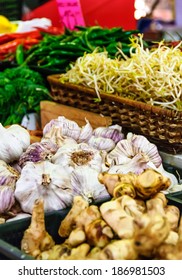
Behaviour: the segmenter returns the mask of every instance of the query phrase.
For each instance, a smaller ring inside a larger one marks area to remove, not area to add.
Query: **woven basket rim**
[[[120,102],[125,103],[133,107],[135,107],[141,110],[146,110],[151,112],[152,113],[156,114],[173,118],[173,117],[177,117],[182,119],[182,111],[178,111],[170,109],[163,108],[158,106],[151,105],[140,101],[133,100],[128,98],[122,97],[116,95],[104,93],[100,93],[101,101],[104,100],[108,100],[113,103],[114,102]],[[60,86],[65,87],[90,94],[94,97],[92,98],[97,97],[96,92],[94,89],[80,84],[75,84],[67,82],[63,83],[58,79],[60,79],[62,74],[53,74],[47,76],[47,80],[55,85],[59,87]]]

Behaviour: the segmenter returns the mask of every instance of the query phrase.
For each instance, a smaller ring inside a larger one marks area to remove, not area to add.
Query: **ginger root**
[[[85,209],[89,206],[88,202],[85,200],[80,196],[75,196],[73,200],[73,202],[72,206],[70,210],[66,216],[62,221],[58,230],[59,235],[62,237],[68,237],[72,230],[75,226],[75,218]]]
[[[142,205],[137,206],[137,200],[134,199],[126,195],[123,195],[123,196],[113,200],[103,203],[100,207],[100,211],[103,218],[106,222],[121,239],[124,238],[132,238],[134,233],[134,216],[137,215],[141,215],[144,209],[140,206]]]
[[[132,239],[124,239],[122,240],[114,240],[104,248],[102,250],[99,254],[99,259],[104,260],[135,260],[138,258],[138,254],[134,246],[134,240]]]
[[[101,213],[97,205],[86,205],[82,197],[78,197],[73,201],[77,202],[78,200],[80,205],[84,205],[85,208],[78,214],[78,211],[73,211],[77,206],[78,204],[73,204],[72,208],[60,225],[58,233],[67,238],[65,242],[69,244],[73,248],[77,246],[86,241],[92,246],[103,247],[110,242],[114,235],[111,228],[106,223],[101,217]],[[66,221],[66,227],[64,226]],[[65,228],[70,230],[65,230]]]
[[[138,197],[144,199],[149,199],[160,191],[162,190],[166,190],[170,185],[171,184],[170,179],[166,177],[159,172],[153,169],[147,169],[143,171],[143,172],[138,175],[134,173],[130,172],[126,174],[110,174],[105,172],[100,174],[99,174],[98,178],[100,182],[100,183],[104,184],[109,194],[116,198],[125,194],[129,195],[134,198],[134,197]]]
[[[72,247],[76,247],[82,243],[86,241],[86,235],[83,229],[82,229],[78,227],[76,227],[76,228],[72,230],[67,240],[66,239],[66,243],[70,245]]]
[[[44,206],[43,199],[40,199],[35,201],[32,213],[31,222],[29,227],[25,230],[21,243],[21,250],[30,255],[36,258],[41,252],[49,249],[54,246],[55,242],[46,230],[45,228],[44,213]]]
[[[178,238],[177,243],[172,244],[172,241],[170,244],[166,242],[162,243],[158,248],[156,253],[156,257],[159,259],[168,260],[182,260],[182,218],[181,216],[177,233],[178,234]]]
[[[149,198],[153,196],[162,190],[166,190],[170,186],[171,182],[169,178],[166,177],[159,172],[153,169],[146,169],[146,170],[137,176],[136,180],[135,185],[134,184],[136,190],[137,196],[144,199]]]
[[[93,221],[85,227],[86,236],[87,238],[87,242],[92,246],[96,246],[100,248],[102,248],[108,244],[112,239],[114,236],[114,235],[111,229],[107,224],[105,221],[100,218],[97,219]]]

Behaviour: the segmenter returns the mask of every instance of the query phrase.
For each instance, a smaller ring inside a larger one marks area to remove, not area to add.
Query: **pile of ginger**
[[[73,202],[73,206],[61,223],[58,232],[63,241],[61,244],[55,244],[54,240],[47,232],[45,228],[43,202],[42,200],[36,202],[32,216],[31,224],[24,234],[21,244],[21,249],[26,253],[32,255],[35,259],[52,260],[72,260],[76,259],[111,260],[159,259],[182,259],[182,220],[179,209],[173,205],[167,205],[167,201],[163,193],[158,193],[152,198],[146,201],[138,199],[134,199],[127,195],[102,203],[101,206],[94,205],[90,205],[80,196],[76,196]],[[38,208],[41,211],[37,212]]]
[[[107,201],[97,205],[90,205],[85,199],[80,196],[75,196],[71,208],[65,217],[60,223],[58,231],[60,238],[60,244],[55,244],[53,239],[46,230],[44,218],[44,204],[42,199],[37,200],[35,203],[29,228],[25,231],[21,244],[21,250],[39,260],[132,260],[151,259],[178,260],[182,260],[182,219],[179,208],[173,205],[169,205],[164,193],[159,191],[155,192],[149,196],[147,191],[147,196],[141,195],[141,187],[139,194],[134,196],[127,192],[123,192]],[[114,186],[118,186],[118,182],[115,177],[110,176],[112,189],[108,182],[108,174],[102,174],[99,179],[111,189],[114,194]],[[162,185],[167,179],[162,177],[163,181],[159,180]]]

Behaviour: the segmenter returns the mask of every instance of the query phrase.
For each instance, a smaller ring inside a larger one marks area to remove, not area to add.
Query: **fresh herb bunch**
[[[45,99],[50,100],[51,99],[47,85],[45,79],[41,75],[41,74],[27,67],[23,67],[19,66],[21,67],[8,68],[0,73],[0,121],[4,126],[8,125],[15,124],[15,123],[20,124],[23,116],[31,112],[35,112],[40,113],[40,101]]]

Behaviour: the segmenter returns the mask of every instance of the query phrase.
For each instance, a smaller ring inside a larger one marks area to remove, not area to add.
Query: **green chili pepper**
[[[59,50],[56,51],[57,50],[50,52],[50,55],[53,56],[60,56],[61,58],[68,57],[66,58],[71,57],[71,58],[74,57],[78,57],[83,56],[84,52],[80,52],[76,51],[78,52],[74,51],[76,52],[72,51],[73,52],[69,51]]]
[[[23,45],[21,44],[19,44],[16,49],[16,54],[15,55],[17,64],[20,65],[24,62],[24,52]]]
[[[48,61],[45,63],[38,66],[42,68],[47,68],[51,66],[53,66],[55,69],[56,67],[54,66],[64,67],[65,67],[69,64],[69,60],[67,59],[63,59],[54,58],[50,59],[50,61]]]

